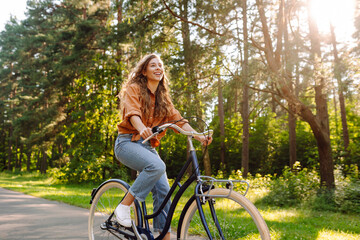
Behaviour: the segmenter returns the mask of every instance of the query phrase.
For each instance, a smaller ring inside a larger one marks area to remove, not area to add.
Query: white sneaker
[[[130,206],[122,205],[124,204],[119,204],[115,210],[114,212],[117,220],[119,224],[125,227],[131,227],[131,221],[130,210]]]

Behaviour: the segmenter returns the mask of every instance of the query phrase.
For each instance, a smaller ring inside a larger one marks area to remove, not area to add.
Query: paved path
[[[88,239],[87,230],[87,225],[89,210],[73,206],[55,201],[51,201],[0,188],[0,240],[20,240],[24,239],[49,240],[63,240]],[[176,235],[172,233],[171,239],[176,239]]]
[[[68,240],[73,239],[88,239],[87,234],[87,230],[88,210],[72,206],[62,203],[54,201],[51,201],[0,188],[0,240],[42,239],[64,239]]]

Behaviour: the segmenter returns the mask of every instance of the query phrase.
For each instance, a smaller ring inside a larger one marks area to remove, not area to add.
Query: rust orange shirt
[[[141,137],[139,133],[132,125],[130,121],[130,117],[136,115],[140,117],[144,125],[151,128],[159,125],[166,122],[172,121],[176,121],[182,119],[182,117],[179,112],[175,109],[173,105],[169,115],[162,117],[158,117],[154,115],[155,105],[155,93],[152,93],[149,88],[151,99],[151,106],[149,118],[145,119],[141,110],[140,90],[140,86],[137,84],[132,84],[127,87],[122,100],[123,102],[122,122],[117,125],[118,131],[121,134],[133,134],[132,141],[138,141]],[[165,131],[156,136],[156,139],[159,140],[164,136],[166,131]],[[188,121],[186,120],[177,123],[175,124],[181,127]],[[152,140],[151,144],[154,148],[156,145],[156,141]]]

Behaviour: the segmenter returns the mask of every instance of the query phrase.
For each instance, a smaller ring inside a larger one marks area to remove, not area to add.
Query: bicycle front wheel
[[[118,181],[110,181],[103,184],[97,192],[93,199],[90,211],[88,225],[88,234],[90,240],[113,239],[123,239],[117,232],[106,226],[110,225],[115,228],[117,227],[117,223],[114,216],[110,219],[109,219],[115,209],[120,202],[128,191],[125,185]],[[136,225],[138,225],[136,208],[135,208],[133,203],[131,208],[132,217],[135,221]]]
[[[267,225],[257,209],[249,200],[242,195],[234,191],[227,189],[218,188],[211,190],[211,196],[206,198],[206,202],[202,206],[206,221],[213,239],[226,239],[230,240],[241,239],[260,239],[267,240],[271,239]],[[199,215],[195,213],[199,211],[198,209],[195,198],[187,204],[187,210],[180,220],[179,233],[181,240],[198,239],[210,239],[207,235]]]

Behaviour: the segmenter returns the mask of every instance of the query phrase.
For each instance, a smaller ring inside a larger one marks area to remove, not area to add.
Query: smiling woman
[[[327,33],[330,31],[330,22],[334,27],[337,35],[340,41],[348,41],[354,31],[354,22],[355,4],[355,0],[310,0],[310,6],[312,17],[316,20],[320,32]]]

